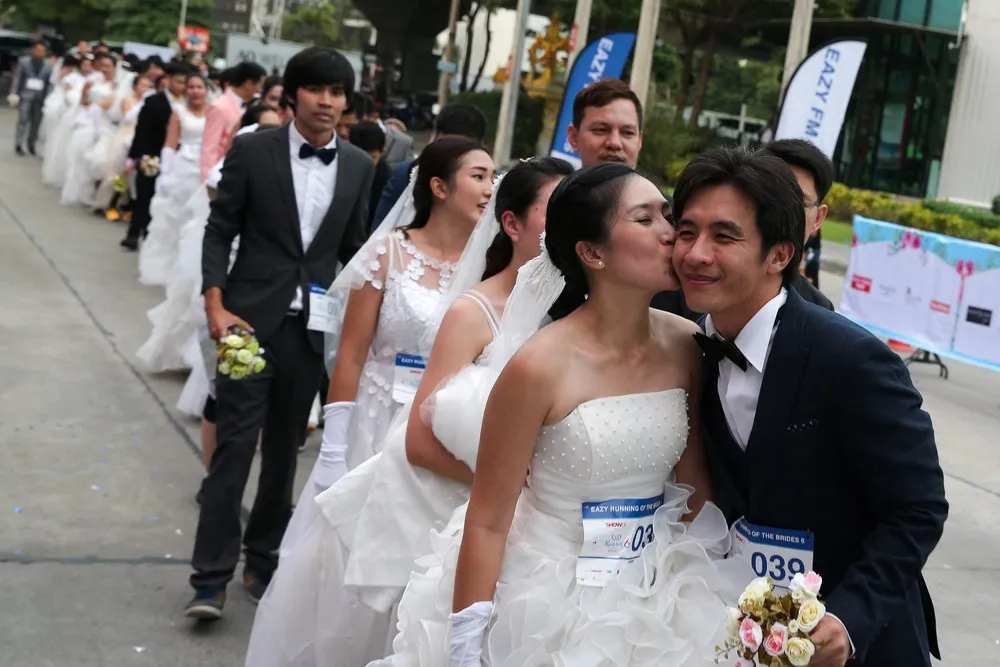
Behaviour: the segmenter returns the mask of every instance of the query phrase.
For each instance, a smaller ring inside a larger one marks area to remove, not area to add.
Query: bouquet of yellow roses
[[[737,655],[732,667],[751,667],[758,665],[773,667],[803,667],[809,663],[817,648],[809,636],[826,613],[825,605],[818,598],[823,578],[811,571],[805,574],[797,573],[791,582],[789,593],[780,596],[775,595],[773,581],[765,576],[752,580],[738,599],[738,608],[729,608],[729,640],[722,646],[717,648],[717,664],[721,658],[731,659],[732,653]]]
[[[263,357],[264,352],[253,334],[244,330],[237,330],[221,338],[217,346],[216,357],[218,361],[217,372],[234,380],[239,380],[251,375],[261,373],[267,365]]]

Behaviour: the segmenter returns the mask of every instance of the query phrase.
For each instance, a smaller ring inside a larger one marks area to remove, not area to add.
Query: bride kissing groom
[[[733,556],[747,560],[747,579],[767,575],[786,588],[794,572],[813,570],[822,575],[827,614],[811,635],[818,648],[810,664],[814,667],[840,667],[845,664],[911,667],[930,665],[930,654],[939,659],[933,606],[921,570],[941,536],[948,509],[931,421],[901,359],[876,337],[839,315],[804,301],[789,285],[797,272],[803,249],[805,218],[803,194],[786,164],[765,152],[726,146],[706,152],[686,166],[675,189],[673,218],[677,233],[672,260],[689,307],[706,315],[697,338],[705,357],[701,394],[702,432],[717,502],[733,529]]]

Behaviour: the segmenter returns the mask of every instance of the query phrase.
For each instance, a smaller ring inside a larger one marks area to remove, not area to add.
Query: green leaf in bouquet
[[[261,357],[254,357],[252,368],[254,373],[259,373],[263,371],[266,366],[266,361]]]
[[[253,340],[247,345],[246,349],[250,351],[252,354],[257,355],[260,348],[259,342]]]

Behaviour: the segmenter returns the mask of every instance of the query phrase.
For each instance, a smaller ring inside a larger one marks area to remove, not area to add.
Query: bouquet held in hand
[[[261,373],[267,365],[263,357],[264,351],[253,334],[244,330],[237,330],[221,338],[217,346],[218,373],[234,380],[239,380],[251,375]]]
[[[819,575],[812,571],[796,574],[791,583],[789,592],[781,596],[775,595],[773,581],[766,577],[756,578],[747,586],[738,601],[738,608],[729,608],[729,640],[722,646],[717,648],[717,664],[723,658],[730,660],[735,655],[734,667],[752,667],[756,665],[771,667],[802,667],[809,664],[817,647],[809,637],[826,613],[825,605],[818,598],[822,580]]]
[[[160,158],[153,156],[143,155],[139,164],[139,169],[147,178],[154,178],[159,174],[160,168]]]

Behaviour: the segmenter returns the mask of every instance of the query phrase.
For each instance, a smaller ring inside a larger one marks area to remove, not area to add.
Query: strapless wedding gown
[[[673,667],[714,664],[714,647],[725,635],[725,607],[722,600],[731,596],[733,581],[723,570],[721,559],[729,547],[728,527],[720,510],[708,503],[693,522],[681,523],[690,490],[673,482],[673,469],[685,448],[688,432],[686,391],[678,389],[585,401],[562,420],[541,430],[532,458],[529,479],[517,503],[494,599],[495,608],[483,643],[483,664],[489,667],[567,666],[578,667]],[[448,665],[448,617],[452,607],[455,571],[464,522],[464,505],[434,540],[434,553],[420,560],[398,608],[398,634],[392,646],[395,654],[371,667],[444,667]],[[578,567],[594,562],[578,558],[585,541],[583,503],[648,499],[663,496],[663,503],[651,517],[656,539],[641,549],[639,557],[601,585],[585,585],[578,581]]]

